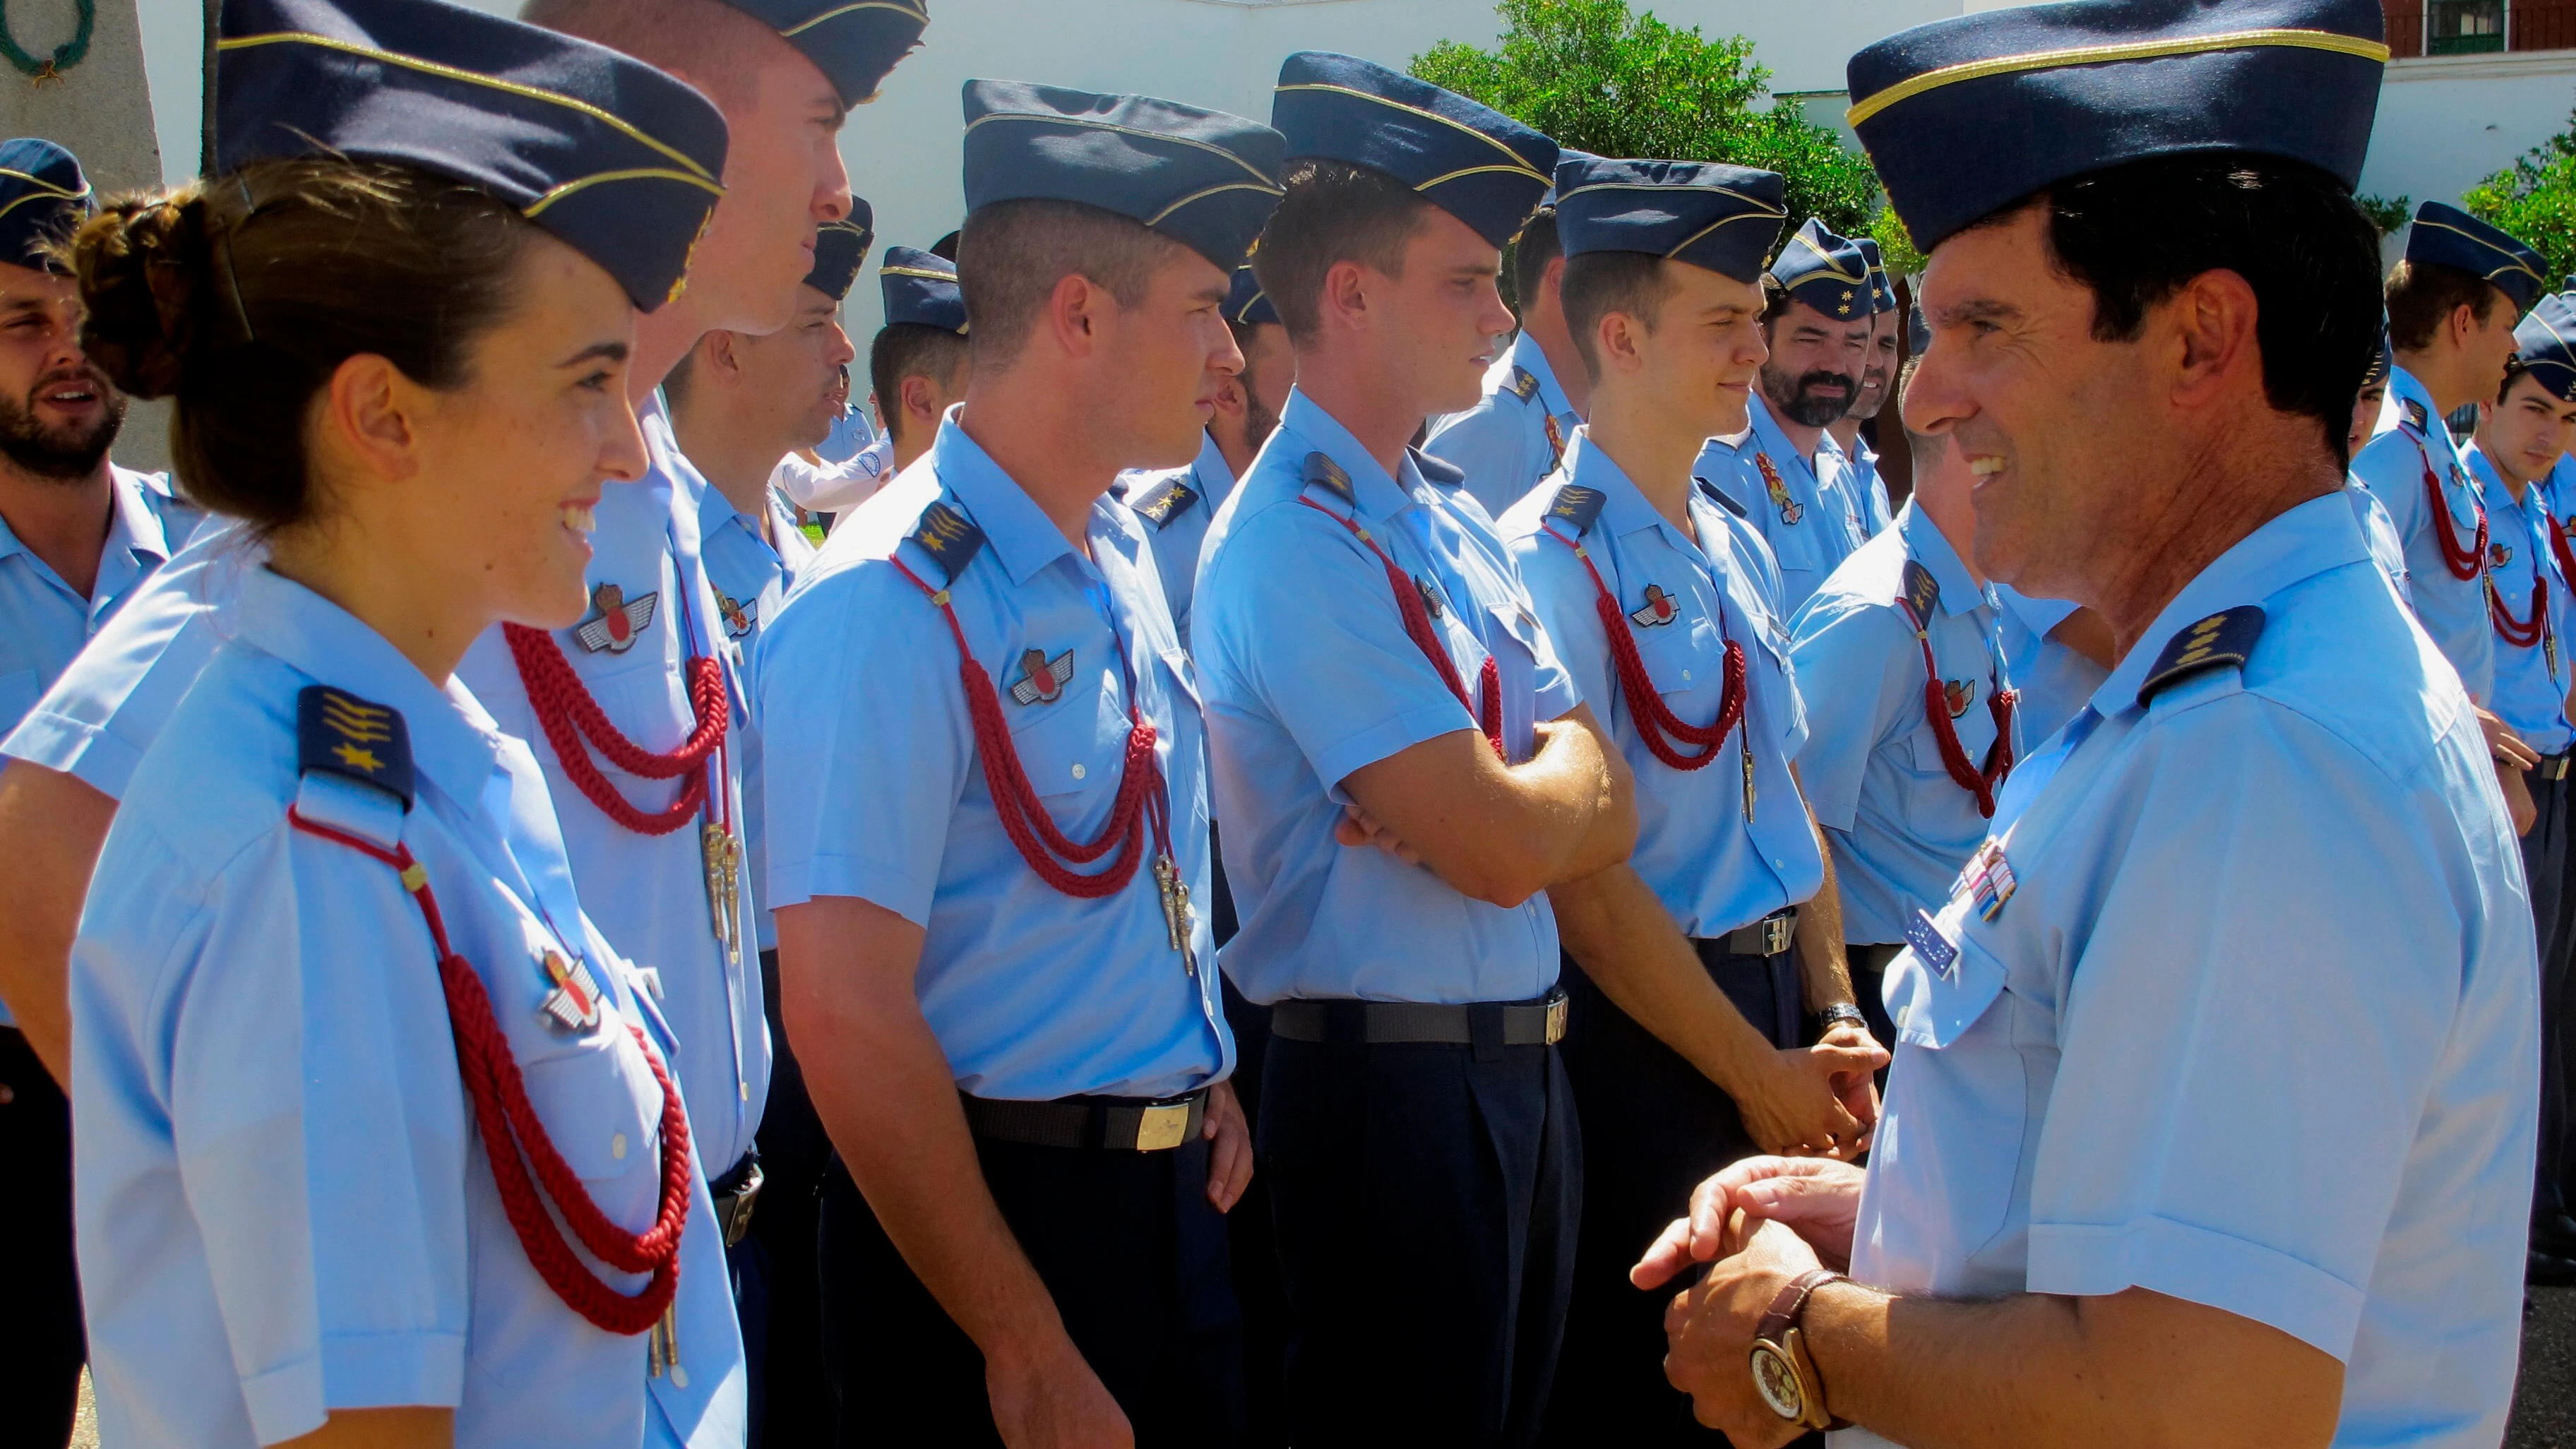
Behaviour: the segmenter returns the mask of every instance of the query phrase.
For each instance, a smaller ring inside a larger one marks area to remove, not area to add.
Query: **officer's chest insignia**
[[[909,540],[924,551],[942,570],[952,585],[984,545],[984,537],[974,523],[960,510],[945,499],[938,499],[925,508]]]
[[[602,996],[584,960],[568,957],[553,949],[545,949],[537,959],[541,974],[551,989],[540,1007],[540,1014],[550,1027],[568,1034],[584,1033],[596,1028],[602,1015]]]
[[[756,626],[757,599],[747,606],[716,590],[716,600],[728,634],[731,638],[740,639],[746,637]]]
[[[1415,576],[1413,582],[1422,599],[1428,616],[1436,620],[1442,616],[1444,608],[1440,592],[1427,577]]]
[[[1555,416],[1551,413],[1544,414],[1542,419],[1545,437],[1551,451],[1551,464],[1561,464],[1565,446],[1563,435]]]
[[[332,775],[372,786],[398,798],[407,811],[415,797],[414,772],[405,722],[398,712],[325,685],[302,688],[297,701],[299,773]]]
[[[1021,660],[1022,678],[1011,686],[1012,698],[1021,705],[1050,704],[1060,699],[1073,673],[1073,651],[1069,649],[1050,660],[1041,649],[1029,648],[1023,652]]]
[[[1905,935],[1917,958],[1940,979],[1947,982],[1955,979],[1959,949],[1943,935],[1934,919],[1919,907],[1905,929]]]
[[[1409,450],[1417,471],[1427,482],[1445,489],[1453,489],[1463,486],[1467,475],[1464,469],[1417,448]]]
[[[1943,688],[1949,713],[1953,719],[1963,716],[1977,696],[1977,680],[1970,679],[1963,681],[1953,680],[1944,682]]]
[[[1160,529],[1166,528],[1198,501],[1200,495],[1180,477],[1172,477],[1148,490],[1131,504],[1134,511]]]
[[[2509,565],[2513,557],[2513,550],[2507,545],[2501,542],[2493,542],[2490,548],[2491,567],[2500,569]]]
[[[1305,457],[1303,468],[1303,481],[1306,485],[1323,487],[1337,496],[1347,505],[1355,506],[1355,494],[1349,474],[1329,456],[1316,450]]]
[[[1749,518],[1748,510],[1736,501],[1715,484],[1704,478],[1694,478],[1699,490],[1705,497],[1739,518]]]
[[[2140,687],[2136,700],[2143,706],[2165,688],[2211,668],[2228,667],[2243,668],[2263,628],[2266,616],[2258,605],[2241,605],[2203,618],[2175,635],[2166,645]]]
[[[591,596],[595,616],[576,627],[576,639],[587,652],[626,652],[650,625],[657,609],[658,592],[629,601],[620,586],[613,583],[601,583]]]
[[[2412,425],[2419,433],[2425,431],[2428,425],[2428,412],[2422,403],[2414,399],[2401,399],[2401,412],[2406,421]]]
[[[1980,918],[1992,922],[2017,890],[2017,879],[2000,843],[1989,838],[1972,856],[1962,874],[1962,882]]]
[[[1643,592],[1643,606],[1630,612],[1631,619],[1641,627],[1656,627],[1670,624],[1679,614],[1676,600],[1658,585],[1648,584]]]
[[[1940,597],[1940,587],[1937,579],[1928,568],[1918,560],[1908,558],[1902,571],[1903,601],[1918,632],[1929,627],[1930,621],[1935,617]]]
[[[1756,466],[1763,480],[1771,503],[1779,509],[1782,522],[1786,525],[1796,525],[1803,512],[1802,506],[1795,501],[1776,467],[1765,452],[1757,451],[1755,455]]]
[[[1511,391],[1524,403],[1536,398],[1540,385],[1538,378],[1527,369],[1515,366],[1509,385]]]
[[[1605,505],[1606,495],[1602,490],[1568,483],[1558,487],[1546,512],[1547,518],[1564,521],[1578,536],[1587,533]]]

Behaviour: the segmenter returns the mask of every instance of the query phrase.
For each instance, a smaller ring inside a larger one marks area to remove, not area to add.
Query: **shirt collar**
[[[2392,424],[2409,420],[2398,405],[2405,401],[2413,401],[2423,409],[2426,417],[2424,432],[2428,438],[2438,433],[2440,443],[2456,451],[2443,415],[2427,388],[2403,366],[2392,366],[2389,390],[2389,406],[2383,410],[2384,415],[2393,414]]]
[[[1191,468],[1201,484],[1201,492],[1212,500],[1221,499],[1232,487],[1237,479],[1212,434],[1203,432],[1201,449]]]
[[[130,550],[137,557],[165,563],[173,552],[163,518],[144,496],[150,485],[145,476],[111,465],[111,491],[114,507],[107,547],[112,550],[122,547]]]
[[[1590,439],[1588,425],[1577,428],[1567,442],[1564,471],[1572,483],[1602,492],[1605,500],[1596,520],[1596,530],[1614,538],[1645,531],[1662,531],[1676,548],[1688,545],[1608,452]]]
[[[2178,593],[2095,693],[2091,706],[2106,718],[2134,705],[2139,688],[2171,637],[2192,622],[2240,605],[2257,603],[2303,580],[2347,564],[2365,562],[2371,558],[2356,513],[2339,491],[2302,503],[2267,522],[2216,559]]]
[[[1523,329],[1508,352],[1508,360],[1514,365],[1528,370],[1538,381],[1538,398],[1552,416],[1574,416],[1575,412],[1557,379],[1543,349],[1527,331]]]
[[[1941,592],[1941,609],[1945,615],[1963,614],[1989,601],[1987,590],[1978,584],[1941,529],[1910,498],[1900,509],[1895,522],[1909,555],[1921,562],[1931,573]]]
[[[1337,419],[1300,390],[1293,388],[1282,410],[1281,427],[1338,464],[1351,479],[1356,513],[1377,522],[1388,519],[1414,505],[1416,489],[1427,486],[1416,471],[1409,450],[1399,463],[1400,475],[1391,476]],[[1291,463],[1303,475],[1303,453],[1299,452]]]
[[[956,497],[1016,586],[1023,585],[1060,557],[1071,556],[1084,563],[1064,534],[1015,480],[962,429],[962,403],[953,405],[943,418],[930,453],[937,483]]]
[[[240,637],[309,677],[398,712],[405,722],[416,768],[453,801],[471,811],[481,803],[483,788],[498,764],[497,727],[462,683],[452,679],[443,689],[430,680],[378,632],[323,597],[262,565],[244,568],[237,607]]]

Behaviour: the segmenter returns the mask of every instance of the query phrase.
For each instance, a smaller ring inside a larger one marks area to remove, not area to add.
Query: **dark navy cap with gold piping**
[[[1820,219],[1810,218],[1783,247],[1769,270],[1794,299],[1837,321],[1866,320],[1874,310],[1866,256],[1858,244],[1826,229]]]
[[[1351,56],[1310,50],[1290,55],[1283,64],[1275,92],[1272,122],[1288,139],[1289,159],[1321,159],[1368,167],[1394,178],[1470,226],[1498,249],[1509,244],[1533,214],[1551,185],[1560,150],[1554,141],[1507,115],[1427,82]]]
[[[965,85],[964,191],[968,213],[1004,200],[1047,199],[1082,203],[1124,215],[1191,247],[1230,275],[1243,261],[1281,195],[1282,140],[1277,131],[1240,117],[1149,97],[1103,94],[1011,81],[969,80]]]
[[[719,112],[698,92],[658,70],[595,44],[438,0],[225,0],[218,39],[216,172],[229,173],[261,161],[337,156],[407,165],[484,189],[613,274],[639,309],[650,310],[678,293],[690,254],[720,196],[728,130]]]
[[[804,283],[838,301],[844,299],[862,268],[873,241],[872,209],[865,200],[853,197],[851,214],[846,220],[824,224],[818,229],[814,265]]]
[[[2536,381],[2562,402],[2576,401],[2576,294],[2560,293],[2543,297],[2516,329],[2517,355]]]
[[[1749,284],[1757,282],[1785,219],[1782,177],[1772,172],[1712,162],[1609,159],[1579,155],[1560,160],[1555,171],[1559,236],[1565,256],[1614,251],[1642,253],[1695,265]]]
[[[2377,355],[2361,382],[2361,388],[2388,385],[2394,366],[2392,341],[2384,319]]]
[[[887,325],[924,325],[963,335],[967,330],[967,317],[954,263],[929,252],[902,246],[889,246],[880,267],[884,319]]]
[[[2257,153],[2309,164],[2354,185],[2366,154],[2387,55],[2379,0],[2074,0],[1961,15],[1909,29],[1860,49],[1848,62],[1849,117],[1914,242],[1927,253],[1960,230],[2055,183],[2148,157],[2228,151]]]
[[[2404,253],[2407,262],[2446,266],[2487,280],[2511,297],[2517,312],[2525,310],[2546,290],[2546,260],[2530,245],[2452,205],[2430,201],[2420,204],[2410,227]]]
[[[95,210],[92,189],[73,154],[49,140],[19,137],[0,143],[0,262],[45,270],[62,271],[61,262],[51,253],[54,245],[67,239]]]
[[[885,76],[916,46],[927,23],[926,0],[724,0],[769,25],[817,66],[834,86],[844,104],[854,106],[874,98]]]
[[[1231,323],[1240,326],[1267,324],[1279,324],[1281,320],[1250,266],[1236,268],[1231,282],[1228,299],[1224,305],[1224,314]]]
[[[1853,239],[1863,255],[1869,279],[1874,313],[1890,313],[1896,311],[1898,306],[1896,294],[1886,269],[1881,249],[1875,239],[1866,236]]]

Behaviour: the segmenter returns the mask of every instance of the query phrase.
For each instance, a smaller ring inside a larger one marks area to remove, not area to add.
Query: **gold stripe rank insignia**
[[[2263,628],[2266,614],[2258,605],[2241,605],[2200,619],[2173,636],[2150,669],[2138,692],[2137,701],[2142,707],[2171,685],[2216,667],[2243,668]]]
[[[408,809],[414,799],[414,774],[405,721],[397,711],[318,684],[299,691],[297,705],[299,773],[333,775],[384,790]]]

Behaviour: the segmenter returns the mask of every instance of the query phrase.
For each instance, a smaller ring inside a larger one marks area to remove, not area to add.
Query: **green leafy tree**
[[[2571,116],[2570,127],[2525,154],[2508,168],[2490,176],[2463,196],[2462,205],[2473,215],[2499,227],[2541,251],[2549,263],[2552,286],[2576,269],[2576,116]]]
[[[1569,146],[1601,155],[1720,161],[1772,170],[1783,175],[1790,222],[1815,215],[1840,234],[1866,229],[1880,189],[1867,160],[1843,147],[1836,133],[1810,122],[1795,103],[1768,99],[1769,69],[1754,62],[1751,42],[1739,36],[1710,41],[1696,28],[1678,30],[1650,13],[1636,14],[1624,0],[1502,0],[1497,9],[1508,27],[1493,51],[1447,40],[1412,60],[1411,73],[1516,117]]]
[[[2412,214],[2412,198],[2403,194],[2393,198],[2370,194],[2358,194],[2354,200],[2384,238],[2408,224]]]

